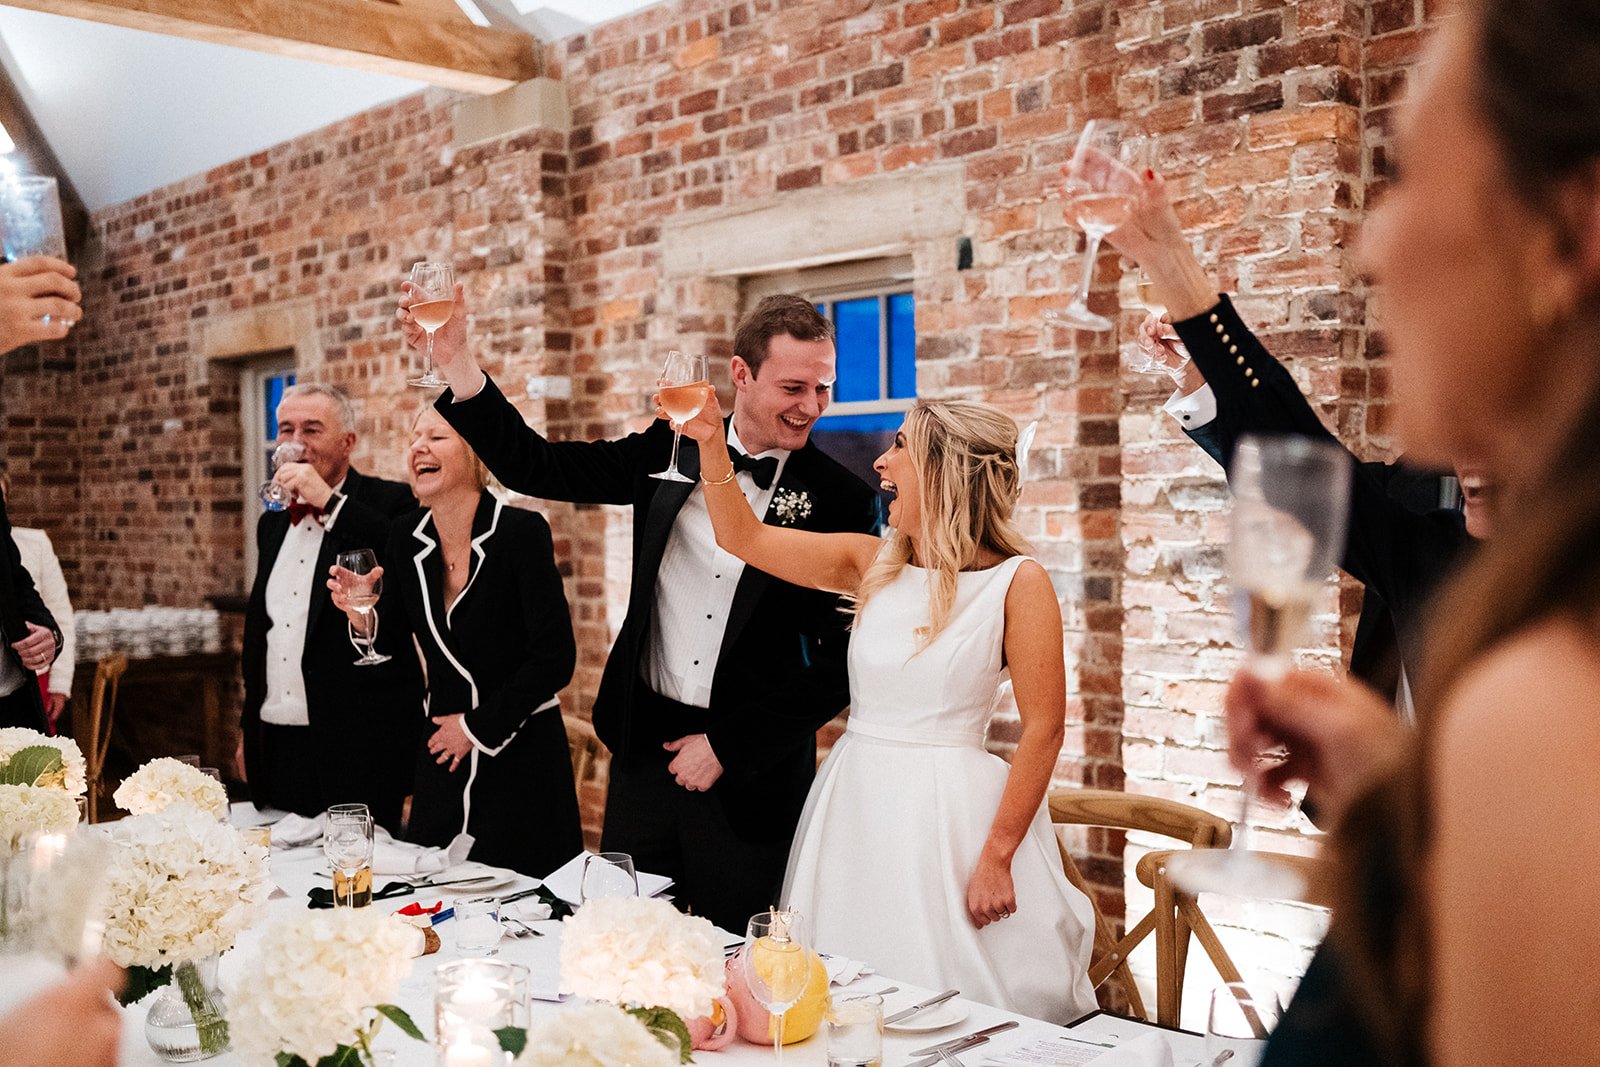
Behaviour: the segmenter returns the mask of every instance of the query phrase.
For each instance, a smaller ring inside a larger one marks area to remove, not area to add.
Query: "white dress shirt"
[[[344,502],[342,497],[323,521],[308,515],[297,524],[290,525],[266,583],[265,604],[270,625],[266,635],[266,690],[260,713],[261,721],[272,725],[306,726],[309,722],[302,664],[311,598],[316,582],[326,579],[317,573],[317,562],[325,532],[331,528]],[[344,480],[333,491],[341,493]]]
[[[47,533],[41,529],[12,527],[13,540],[17,544],[24,567],[29,572],[42,599],[54,618],[62,637],[62,644],[56,659],[49,669],[48,691],[70,697],[75,668],[75,621],[62,569]]]
[[[1214,420],[1217,416],[1217,405],[1214,393],[1210,385],[1206,384],[1186,396],[1177,390],[1166,403],[1163,408],[1178,421],[1186,430],[1200,427]]]
[[[694,486],[671,529],[656,582],[649,647],[641,671],[655,692],[679,703],[702,708],[709,706],[713,680],[732,603],[745,563],[717,546],[702,484]],[[760,489],[749,472],[739,472],[735,478],[755,514],[764,517],[781,477],[790,452],[775,448],[753,458],[777,457],[778,466],[769,489]],[[730,420],[728,438],[730,450],[744,451]]]

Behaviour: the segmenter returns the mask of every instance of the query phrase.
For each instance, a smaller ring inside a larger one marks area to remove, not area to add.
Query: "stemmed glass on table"
[[[639,895],[637,875],[632,858],[629,854],[617,852],[604,852],[585,856],[581,874],[580,889],[580,904],[595,899],[614,897],[633,897]]]
[[[1087,302],[1099,249],[1104,237],[1122,225],[1131,213],[1139,187],[1137,177],[1125,163],[1133,143],[1123,141],[1122,123],[1097,119],[1086,122],[1068,167],[1065,192],[1068,214],[1086,235],[1087,243],[1081,281],[1071,304],[1064,309],[1045,313],[1045,319],[1086,330],[1107,331],[1115,325],[1111,320],[1090,310]]]
[[[292,492],[281,484],[270,478],[261,484],[258,495],[266,510],[279,511],[286,509],[291,500]],[[278,445],[272,455],[271,466],[274,473],[286,464],[303,461],[305,450],[303,445],[296,441],[287,441]]]
[[[340,553],[337,558],[338,578],[343,596],[349,604],[362,618],[364,632],[359,633],[353,623],[346,621],[351,644],[361,653],[353,665],[375,665],[388,662],[392,657],[374,651],[379,620],[376,608],[382,589],[382,577],[370,575],[378,566],[375,552],[370,549],[357,549]]]
[[[372,902],[372,864],[374,844],[374,826],[371,814],[349,810],[336,811],[331,809],[325,816],[323,840],[324,853],[330,865],[334,886],[334,905],[353,908],[369,906]]]
[[[742,958],[742,965],[747,986],[754,999],[772,1014],[775,1057],[782,1062],[784,1013],[798,1001],[808,986],[811,975],[811,958],[807,948],[803,917],[796,911],[774,909],[752,916],[748,923]]]
[[[1245,435],[1239,440],[1229,478],[1233,501],[1228,567],[1247,644],[1246,670],[1267,681],[1281,679],[1291,667],[1291,652],[1302,643],[1314,601],[1344,550],[1351,478],[1350,456],[1335,443],[1306,437]],[[1249,854],[1249,815],[1257,790],[1257,774],[1246,774],[1241,790],[1242,811],[1229,851],[1199,850],[1174,856],[1168,866],[1175,884],[1188,893],[1221,892],[1236,896],[1276,899],[1298,897],[1304,889],[1298,875]],[[1257,761],[1281,759],[1282,753],[1261,753]]]
[[[432,360],[434,334],[451,319],[455,304],[455,281],[452,266],[444,263],[419,262],[413,266],[409,279],[417,301],[408,307],[415,322],[423,328],[427,336],[423,373],[419,377],[407,379],[409,385],[425,388],[442,387],[447,384],[436,374]]]
[[[683,425],[698,415],[710,397],[710,386],[704,354],[687,354],[671,349],[658,381],[657,402],[670,418],[674,436],[671,460],[666,470],[652,474],[651,477],[667,481],[688,482],[693,481],[679,472],[677,463]]]
[[[1241,983],[1229,983],[1218,987],[1212,991],[1206,1032],[1204,1064],[1231,1067],[1254,1067],[1262,1058],[1270,1035],[1280,1019],[1283,1008],[1275,992]]]

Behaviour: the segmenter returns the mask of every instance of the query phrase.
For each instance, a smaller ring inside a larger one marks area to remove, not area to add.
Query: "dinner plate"
[[[520,876],[515,871],[468,860],[437,874],[429,876],[425,881],[448,882],[481,877],[485,880],[454,886],[444,885],[429,887],[428,891],[469,896],[482,895],[511,884]]]
[[[946,1028],[957,1024],[966,1019],[970,1011],[969,1006],[958,998],[924,1010],[898,1023],[886,1023],[884,1029],[904,1033],[922,1033]],[[902,1006],[888,1012],[889,1015],[898,1010],[903,1010]]]

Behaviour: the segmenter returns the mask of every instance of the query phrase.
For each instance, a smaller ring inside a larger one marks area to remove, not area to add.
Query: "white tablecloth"
[[[884,1067],[900,1067],[911,1062],[913,1050],[1014,1018],[1022,1025],[963,1056],[969,1067],[975,1067],[988,1055],[1069,1030],[974,1002],[962,1000],[969,1013],[960,1023],[933,1033],[905,1034],[885,1033]],[[272,851],[272,877],[284,892],[268,901],[266,916],[305,907],[307,888],[328,884],[320,848]],[[531,924],[544,932],[544,937],[504,938],[498,957],[528,966],[534,991],[557,989],[561,923],[549,921]],[[439,953],[419,958],[394,999],[429,1036],[433,1031],[433,971],[439,964],[461,958],[454,948],[450,921],[437,927],[444,945]],[[396,1067],[435,1067],[434,1047],[408,1038],[385,1022],[376,1047],[394,1050]],[[146,1042],[143,1031],[144,1005],[126,1008],[121,1063],[143,1067],[161,1064]],[[696,1052],[696,1062],[708,1067],[740,1067],[773,1063],[773,1049],[736,1041],[721,1053]],[[907,1006],[936,992],[893,980],[892,976],[867,975],[844,987],[852,992],[872,992],[894,984],[901,988],[886,999],[886,1011]],[[490,890],[427,890],[415,897],[378,901],[374,906],[395,910],[414,898],[430,904],[441,895],[505,895],[536,885],[534,880],[519,876],[516,882]],[[825,1064],[824,1042],[820,1033],[806,1041],[785,1047],[784,1063],[800,1067]],[[256,934],[251,930],[242,937],[238,948],[222,958],[222,972],[247,965]],[[532,1015],[561,1010],[560,1004],[533,1000]],[[231,1051],[207,1062],[223,1067],[243,1062]]]

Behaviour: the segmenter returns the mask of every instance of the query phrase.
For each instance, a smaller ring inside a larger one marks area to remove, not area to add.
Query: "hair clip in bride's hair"
[[[1027,480],[1029,454],[1039,426],[1038,420],[1034,420],[1020,432],[1016,448],[1016,462],[1018,469],[1018,478],[1019,486]]]

